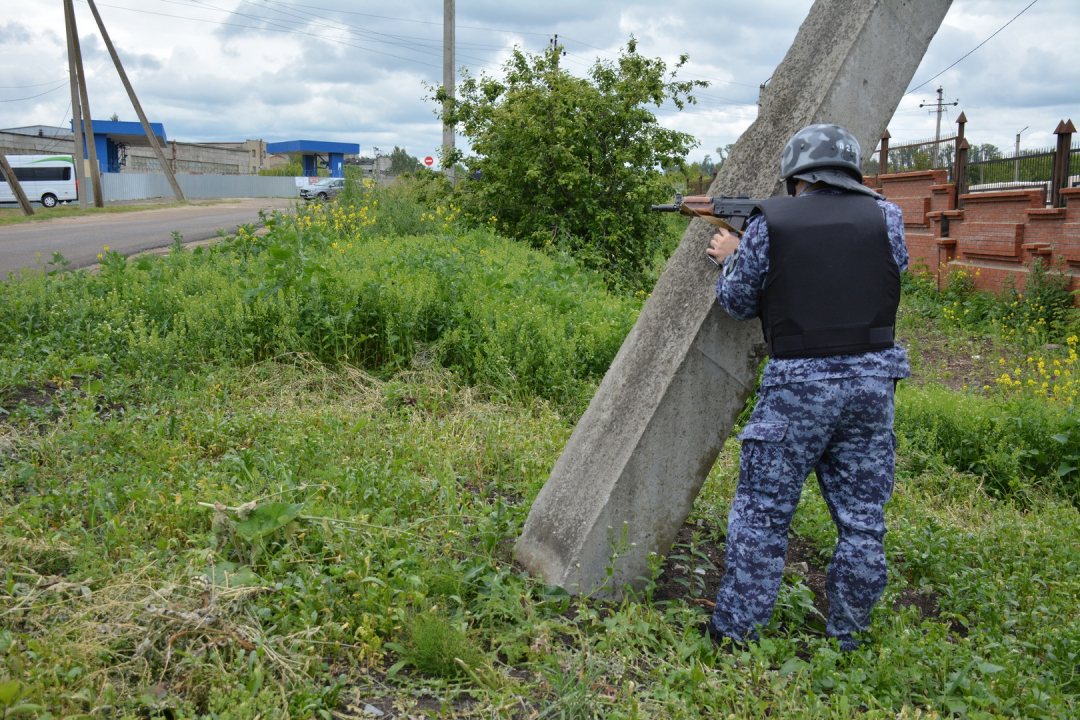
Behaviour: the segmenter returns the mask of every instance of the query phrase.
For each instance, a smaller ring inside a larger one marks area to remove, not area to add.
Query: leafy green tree
[[[710,154],[706,154],[700,163],[700,166],[702,173],[711,176],[714,172],[716,168],[715,163],[714,163]]]
[[[389,171],[391,175],[398,175],[419,170],[422,166],[421,161],[417,158],[408,154],[405,149],[395,145],[394,149],[389,155],[391,164]]]
[[[983,144],[972,146],[969,151],[969,161],[975,162],[980,161],[992,160],[1001,158],[1001,153],[998,147],[990,143],[983,143]]]
[[[434,101],[446,104],[439,115],[469,139],[473,155],[465,157],[458,151],[442,165],[462,159],[472,173],[481,171],[481,178],[457,182],[458,201],[467,216],[496,226],[501,233],[526,241],[535,247],[568,250],[585,265],[603,271],[615,286],[640,288],[663,240],[665,220],[649,209],[650,204],[669,200],[672,191],[660,168],[683,165],[683,158],[696,143],[691,135],[661,127],[650,108],[671,100],[679,109],[694,99],[690,91],[707,83],[676,81],[676,72],[688,59],[684,55],[670,73],[663,61],[638,55],[633,37],[615,62],[597,61],[582,79],[559,68],[558,55],[552,50],[535,56],[516,49],[505,65],[505,78],[463,76],[456,100],[448,100],[442,88],[432,87]]]
[[[728,143],[727,145],[716,147],[717,158],[714,162],[714,171],[719,171],[726,159],[729,155],[734,146],[734,143]]]

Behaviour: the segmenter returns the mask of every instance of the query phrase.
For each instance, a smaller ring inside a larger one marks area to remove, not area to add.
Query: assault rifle
[[[699,217],[713,225],[726,229],[740,236],[750,218],[757,213],[761,199],[751,199],[746,196],[732,197],[723,196],[714,198],[706,195],[684,196],[680,193],[676,193],[675,202],[671,204],[652,205],[651,210],[659,212],[675,212],[692,217]],[[706,255],[713,264],[718,264],[712,256]]]

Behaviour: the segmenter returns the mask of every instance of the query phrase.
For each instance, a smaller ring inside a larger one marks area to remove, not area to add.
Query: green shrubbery
[[[904,469],[911,473],[940,472],[947,466],[982,478],[987,490],[996,497],[1025,499],[1034,491],[1050,492],[1080,503],[1080,435],[1075,412],[1043,401],[1023,397],[1005,402],[972,394],[961,394],[936,385],[921,386],[905,382],[897,396],[896,432],[900,443]]]
[[[688,151],[696,144],[691,135],[661,126],[650,109],[669,101],[681,109],[706,82],[675,80],[687,57],[683,55],[673,67],[639,53],[633,37],[615,62],[597,61],[582,78],[561,68],[558,47],[533,56],[516,48],[504,65],[502,77],[462,75],[455,97],[447,97],[442,88],[433,88],[432,99],[443,104],[442,119],[468,138],[473,155],[462,160],[481,177],[461,181],[454,189],[456,201],[472,221],[492,225],[500,232],[538,248],[570,252],[582,266],[603,272],[611,286],[631,291],[650,289],[647,284],[657,252],[665,245],[665,222],[649,205],[668,201],[673,192],[660,167],[681,166]],[[443,159],[444,167],[461,157],[459,153]]]
[[[936,286],[933,276],[923,268],[916,274],[904,273],[904,290],[911,306],[924,315],[937,317],[951,324],[990,333],[1008,341],[1031,347],[1047,343],[1061,343],[1067,337],[1080,331],[1080,312],[1076,308],[1069,290],[1071,277],[1061,265],[1054,266],[1036,257],[1029,266],[1023,290],[1018,290],[1011,275],[1003,292],[997,294],[977,290],[976,281],[979,271],[959,267],[946,272],[940,291]]]
[[[542,396],[578,408],[606,369],[636,317],[637,302],[608,295],[600,276],[580,271],[570,258],[541,254],[482,230],[459,234],[450,209],[427,211],[386,192],[381,210],[375,197],[365,212],[333,206],[302,211],[296,218],[275,217],[267,234],[258,238],[248,230],[206,252],[177,250],[162,258],[145,257],[130,263],[114,252],[107,253],[99,274],[38,275],[1,286],[0,351],[8,359],[42,364],[36,382],[82,374],[90,362],[99,375],[112,369],[146,380],[193,369],[204,363],[246,364],[293,353],[307,354],[323,362],[352,364],[383,374],[407,367],[419,351],[431,360],[459,371],[469,382],[491,385],[505,392]],[[383,217],[395,216],[393,229]]]

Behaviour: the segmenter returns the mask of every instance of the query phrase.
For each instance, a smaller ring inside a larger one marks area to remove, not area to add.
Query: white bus
[[[27,198],[32,202],[38,201],[46,208],[55,207],[59,202],[79,199],[72,155],[9,155],[7,159]],[[0,203],[14,203],[18,201],[10,184],[0,170]]]

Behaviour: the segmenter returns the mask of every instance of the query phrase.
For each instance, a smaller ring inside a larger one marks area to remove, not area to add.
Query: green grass
[[[130,262],[111,255],[100,272],[26,278],[0,287],[0,709],[40,705],[39,717],[350,717],[369,704],[388,712],[447,717],[1075,717],[1080,711],[1080,516],[1061,477],[1040,470],[1035,453],[1054,448],[1067,418],[1058,404],[906,382],[898,396],[899,475],[888,513],[890,582],[863,649],[845,656],[823,635],[806,584],[788,581],[765,639],[733,654],[717,654],[695,630],[715,586],[676,585],[657,572],[644,592],[616,605],[569,597],[515,567],[511,548],[577,417],[637,313],[638,301],[607,294],[600,278],[480,230],[464,231],[397,197],[361,198],[369,209],[309,208],[292,221],[274,220],[268,238],[252,240],[246,230],[214,250]],[[736,486],[738,446],[732,441],[721,454],[689,517],[691,538],[668,563],[701,564],[724,543],[726,513]],[[792,530],[826,563],[836,536],[825,503],[809,481]],[[384,210],[396,201],[408,232]],[[915,598],[934,610],[924,617],[909,606]]]

